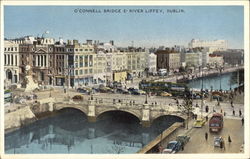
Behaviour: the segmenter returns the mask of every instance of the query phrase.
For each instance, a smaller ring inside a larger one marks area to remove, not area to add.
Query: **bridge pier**
[[[150,119],[150,112],[149,105],[148,104],[144,104],[143,106],[142,113],[142,126],[145,127],[150,127],[151,124]]]
[[[92,99],[89,100],[88,111],[88,121],[91,122],[96,122],[96,113],[95,106],[94,102],[96,102]]]

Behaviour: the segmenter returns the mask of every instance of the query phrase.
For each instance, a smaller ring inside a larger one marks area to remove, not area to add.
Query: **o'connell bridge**
[[[48,112],[46,111],[52,112],[67,108],[77,109],[84,113],[88,118],[89,122],[94,122],[99,118],[97,117],[103,113],[111,111],[120,111],[129,113],[138,118],[143,126],[145,127],[149,127],[154,120],[162,116],[176,116],[181,118],[184,120],[186,119],[187,115],[183,113],[179,110],[178,109],[177,105],[170,105],[172,106],[164,105],[150,105],[145,102],[145,104],[135,104],[132,102],[121,101],[105,100],[105,102],[96,100],[91,97],[92,98],[90,98],[86,100],[74,100],[62,101],[64,100],[59,101],[58,99],[56,100],[53,98],[43,99],[39,101],[38,102],[38,103],[31,108],[35,114],[39,113]]]

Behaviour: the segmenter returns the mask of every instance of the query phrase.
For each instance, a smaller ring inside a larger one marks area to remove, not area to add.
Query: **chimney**
[[[114,45],[114,41],[112,40],[110,40],[110,44],[113,46]]]
[[[73,45],[77,45],[78,44],[78,40],[73,40]]]
[[[86,41],[88,45],[92,45],[92,40],[86,40]]]

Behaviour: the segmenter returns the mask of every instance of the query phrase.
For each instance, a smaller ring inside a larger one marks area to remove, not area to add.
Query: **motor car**
[[[170,141],[165,149],[164,148],[162,153],[175,153],[181,150],[183,146],[181,142],[179,141]]]
[[[146,92],[142,90],[138,90],[138,93],[141,95],[146,95]]]
[[[179,135],[176,137],[176,141],[180,141],[181,142],[183,146],[190,140],[190,136],[189,136],[182,134],[180,135]]]
[[[167,92],[163,92],[159,95],[166,97],[171,97],[172,95],[172,94]]]
[[[201,128],[205,123],[206,122],[205,118],[199,118],[194,122],[193,127],[197,128]]]
[[[129,94],[129,91],[125,89],[119,88],[117,89],[116,90],[117,93],[125,94]]]
[[[82,93],[88,93],[88,90],[83,88],[79,88],[78,87],[77,92]]]
[[[220,147],[221,143],[223,140],[221,137],[214,137],[214,147]]]
[[[135,89],[131,87],[129,88],[128,89],[129,92],[133,92]]]

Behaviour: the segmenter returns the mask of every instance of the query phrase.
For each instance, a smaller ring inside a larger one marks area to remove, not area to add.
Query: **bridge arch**
[[[55,107],[57,111],[63,110],[66,109],[73,109],[78,110],[84,114],[84,115],[88,116],[88,110],[85,108],[81,106],[65,106],[59,105],[61,106],[58,105]]]
[[[175,114],[160,114],[156,116],[155,117],[151,122],[152,124],[158,120],[168,117],[176,117],[177,120],[181,122],[184,122],[185,120],[185,118],[186,117]]]
[[[117,112],[121,112],[126,113],[136,118],[140,123],[141,119],[140,116],[136,113],[132,111],[126,110],[122,110],[114,108],[112,109],[106,109],[102,111],[101,111],[97,114],[96,115],[96,119],[98,120],[103,114],[108,113]]]

